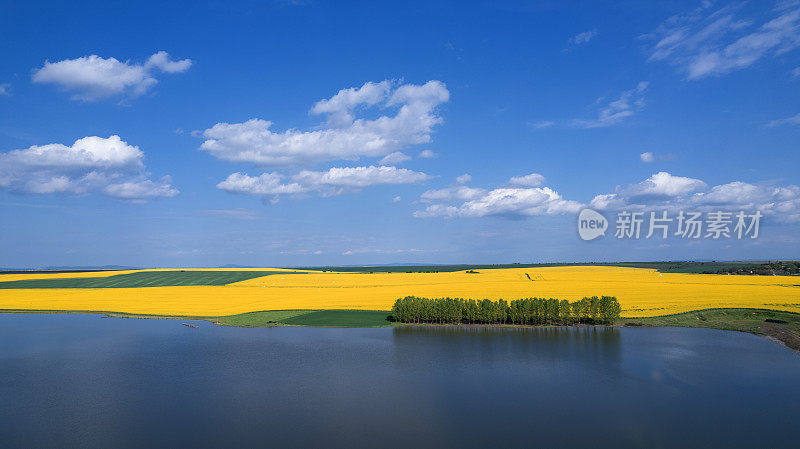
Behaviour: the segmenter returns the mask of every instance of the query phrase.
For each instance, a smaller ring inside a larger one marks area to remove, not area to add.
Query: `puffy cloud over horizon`
[[[699,179],[677,176],[664,172],[659,172],[638,183],[616,187],[614,193],[598,194],[587,204],[563,198],[551,187],[499,187],[491,189],[476,188],[460,185],[428,190],[421,195],[419,201],[430,205],[413,213],[416,218],[442,217],[447,218],[470,218],[492,216],[519,217],[578,213],[585,206],[602,211],[682,209],[688,211],[708,211],[717,210],[740,211],[760,211],[773,217],[778,221],[789,222],[800,221],[800,187],[795,185],[781,186],[766,184],[754,184],[738,181],[711,186]],[[512,180],[528,177],[512,177],[508,184],[513,185]]]
[[[758,210],[774,216],[780,221],[800,221],[800,187],[794,185],[778,186],[763,184],[753,184],[740,181],[734,181],[724,184],[712,186],[698,179],[675,176],[665,172],[660,172],[639,183],[618,187],[615,193],[597,195],[589,204],[590,208],[601,210],[642,209],[726,210],[742,210],[749,211]]]
[[[246,162],[266,167],[308,165],[337,160],[354,161],[364,158],[389,158],[384,162],[402,162],[406,156],[400,149],[429,142],[434,127],[442,122],[435,108],[449,100],[449,92],[443,82],[433,80],[422,85],[402,84],[387,80],[379,83],[368,82],[358,88],[343,89],[330,98],[319,101],[310,109],[312,115],[326,115],[326,122],[321,128],[309,131],[290,129],[281,132],[272,130],[273,122],[257,118],[240,123],[218,123],[203,132],[204,141],[199,149],[219,159],[234,162]],[[357,118],[355,114],[365,108],[394,111],[394,115],[382,115],[374,119]],[[430,157],[433,153],[425,149],[419,157]]]
[[[136,64],[129,61],[122,62],[113,57],[103,58],[97,55],[93,55],[53,62],[46,61],[42,67],[34,71],[32,78],[33,83],[54,84],[73,93],[72,100],[95,101],[114,96],[124,96],[137,97],[147,92],[158,82],[154,75],[158,72],[172,74],[185,72],[192,66],[191,59],[171,60],[167,52],[159,51],[149,57],[144,64]]]
[[[130,145],[115,134],[107,138],[92,136],[79,139],[70,146],[59,144],[51,144],[0,153],[0,189],[23,194],[46,194],[59,193],[77,195],[100,193],[113,198],[136,201],[143,201],[151,198],[176,196],[179,192],[171,184],[171,178],[166,176],[155,182],[150,179],[144,164],[144,154],[138,147]]]

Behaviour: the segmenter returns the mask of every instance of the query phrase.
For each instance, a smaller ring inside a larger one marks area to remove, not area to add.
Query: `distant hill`
[[[352,272],[404,272],[408,273],[439,272],[448,272],[487,269],[518,268],[533,268],[571,266],[610,266],[654,269],[660,272],[669,273],[731,273],[744,274],[741,269],[746,266],[748,270],[754,270],[753,265],[761,266],[770,262],[757,261],[667,261],[665,262],[595,262],[526,264],[516,263],[510,264],[464,265],[393,265],[349,266],[334,266],[296,267],[301,269],[327,271]],[[762,274],[756,272],[748,274]],[[780,262],[785,264],[790,262]]]
[[[5,274],[21,274],[35,272],[62,273],[79,272],[111,271],[140,269],[139,267],[135,267],[116,265],[104,265],[102,266],[52,266],[29,268],[0,268],[0,273]]]

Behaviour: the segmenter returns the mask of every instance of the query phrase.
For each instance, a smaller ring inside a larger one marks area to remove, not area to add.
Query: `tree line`
[[[455,298],[427,298],[407,296],[396,300],[392,308],[394,320],[405,323],[472,324],[562,325],[585,324],[612,324],[620,318],[621,307],[616,297],[606,296],[585,297],[576,301],[539,298],[528,298],[509,301],[502,299],[495,301],[487,299],[480,300]]]

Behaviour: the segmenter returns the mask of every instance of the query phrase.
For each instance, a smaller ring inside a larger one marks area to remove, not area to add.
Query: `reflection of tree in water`
[[[476,363],[525,365],[549,362],[568,362],[575,358],[582,363],[588,362],[617,364],[621,363],[621,334],[619,329],[608,327],[498,327],[476,326],[398,326],[393,329],[394,347],[398,362],[406,361],[416,363],[423,359],[428,359],[433,363],[454,363],[458,366]]]

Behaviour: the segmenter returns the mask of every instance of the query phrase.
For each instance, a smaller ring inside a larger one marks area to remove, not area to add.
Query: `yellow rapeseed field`
[[[508,300],[526,297],[549,297],[572,300],[591,295],[612,295],[618,298],[626,317],[656,316],[708,308],[748,307],[800,312],[800,278],[781,276],[749,276],[661,273],[654,270],[616,267],[570,266],[565,267],[496,269],[478,270],[477,275],[460,272],[426,273],[362,273],[310,272],[306,274],[272,275],[223,286],[202,286],[89,289],[28,289],[0,290],[0,309],[101,311],[167,315],[221,316],[261,310],[336,309],[389,310],[395,299],[403,296],[483,298]],[[0,275],[0,281],[54,277],[108,276],[130,271],[95,273]]]

